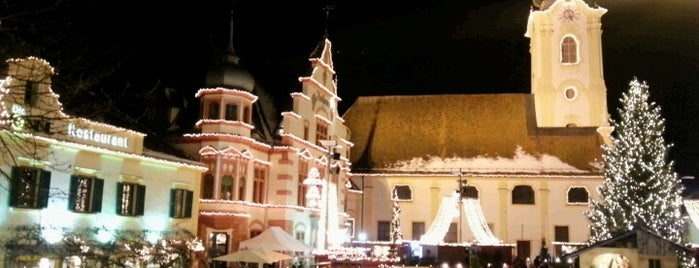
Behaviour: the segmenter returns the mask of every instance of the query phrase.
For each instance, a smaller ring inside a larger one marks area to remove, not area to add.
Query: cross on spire
[[[329,35],[328,31],[329,23],[329,19],[330,11],[334,10],[335,8],[335,6],[333,5],[329,5],[329,4],[322,8],[322,9],[325,13],[326,20],[325,25],[324,37],[327,38]]]

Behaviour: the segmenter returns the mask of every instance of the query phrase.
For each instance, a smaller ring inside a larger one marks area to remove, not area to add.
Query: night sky
[[[227,1],[156,1],[147,6],[137,0],[89,2],[95,6],[93,27],[107,33],[92,41],[96,43],[118,40],[121,44],[134,48],[119,75],[129,81],[131,88],[147,88],[157,80],[192,95],[202,86],[205,69],[209,63],[211,44],[226,45],[231,6],[234,10],[234,29],[235,49],[241,60],[241,65],[252,73],[258,84],[274,95],[278,107],[287,107],[291,99],[287,93],[299,90],[298,77],[309,74],[308,56],[322,38],[326,27],[333,45],[335,68],[338,74],[341,113],[350,106],[357,96],[460,93],[530,93],[529,39],[524,36],[531,0],[505,0],[343,1],[334,0],[292,1],[251,0]],[[653,100],[660,105],[666,121],[667,142],[674,144],[671,156],[680,175],[699,175],[699,81],[699,0],[598,0],[586,2],[591,5],[598,4],[609,11],[602,17],[604,72],[608,93],[609,112],[615,117],[621,92],[627,90],[629,81],[635,77],[648,82]],[[327,23],[323,7],[329,4],[333,6]]]

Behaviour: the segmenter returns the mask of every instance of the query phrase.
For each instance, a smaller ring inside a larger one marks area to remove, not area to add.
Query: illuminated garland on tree
[[[608,239],[639,226],[646,228],[673,242],[681,243],[684,224],[680,211],[682,200],[681,196],[683,185],[674,171],[673,162],[668,160],[668,151],[672,145],[666,145],[663,138],[664,120],[661,116],[660,108],[650,101],[648,87],[645,82],[641,83],[635,78],[630,83],[630,89],[622,95],[621,102],[622,106],[619,110],[620,122],[610,120],[615,130],[610,146],[603,145],[603,164],[604,182],[598,189],[601,201],[591,200],[590,209],[585,213],[590,222],[590,242],[594,243]]]

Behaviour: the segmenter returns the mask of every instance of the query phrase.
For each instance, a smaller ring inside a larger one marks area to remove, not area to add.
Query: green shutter
[[[177,202],[176,198],[178,189],[171,189],[170,194],[170,210],[169,215],[171,218],[176,216],[176,214],[177,214],[175,210]]]
[[[72,211],[76,211],[75,207],[76,205],[76,200],[78,197],[77,190],[79,185],[80,179],[80,177],[75,175],[71,175],[70,185],[68,199],[68,210]]]
[[[124,215],[124,212],[123,214],[121,209],[122,205],[123,189],[123,183],[119,182],[117,182],[117,196],[116,194],[117,202],[116,211],[117,215]]]
[[[104,180],[102,179],[95,178],[93,181],[93,191],[91,197],[92,204],[90,212],[97,213],[101,212],[103,194]]]
[[[185,207],[184,217],[187,218],[191,218],[192,216],[193,196],[193,191],[185,191],[186,196],[185,205],[184,203]]]
[[[135,203],[136,207],[135,216],[139,216],[144,215],[145,195],[146,187],[143,185],[134,185],[137,187],[136,190],[136,196]]]
[[[50,180],[51,172],[43,170],[37,170],[37,175],[41,176],[39,178],[39,192],[38,207],[36,208],[46,208],[48,204],[50,185]]]
[[[17,178],[21,172],[20,168],[16,166],[12,166],[11,175],[10,185],[9,204],[10,207],[13,207],[17,205],[17,200],[19,191],[17,191],[17,185],[16,187],[17,182],[19,179]]]

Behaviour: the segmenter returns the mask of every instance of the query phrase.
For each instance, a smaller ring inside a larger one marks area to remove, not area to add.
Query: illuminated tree
[[[635,79],[630,82],[630,89],[621,96],[620,121],[611,120],[614,130],[610,146],[603,146],[603,164],[604,182],[598,189],[601,200],[592,200],[586,215],[590,222],[590,243],[605,240],[638,226],[646,228],[672,241],[680,243],[685,224],[680,212],[682,201],[681,196],[683,185],[674,170],[673,162],[668,160],[668,152],[671,146],[666,144],[663,137],[665,127],[659,106],[649,100],[648,85]]]

